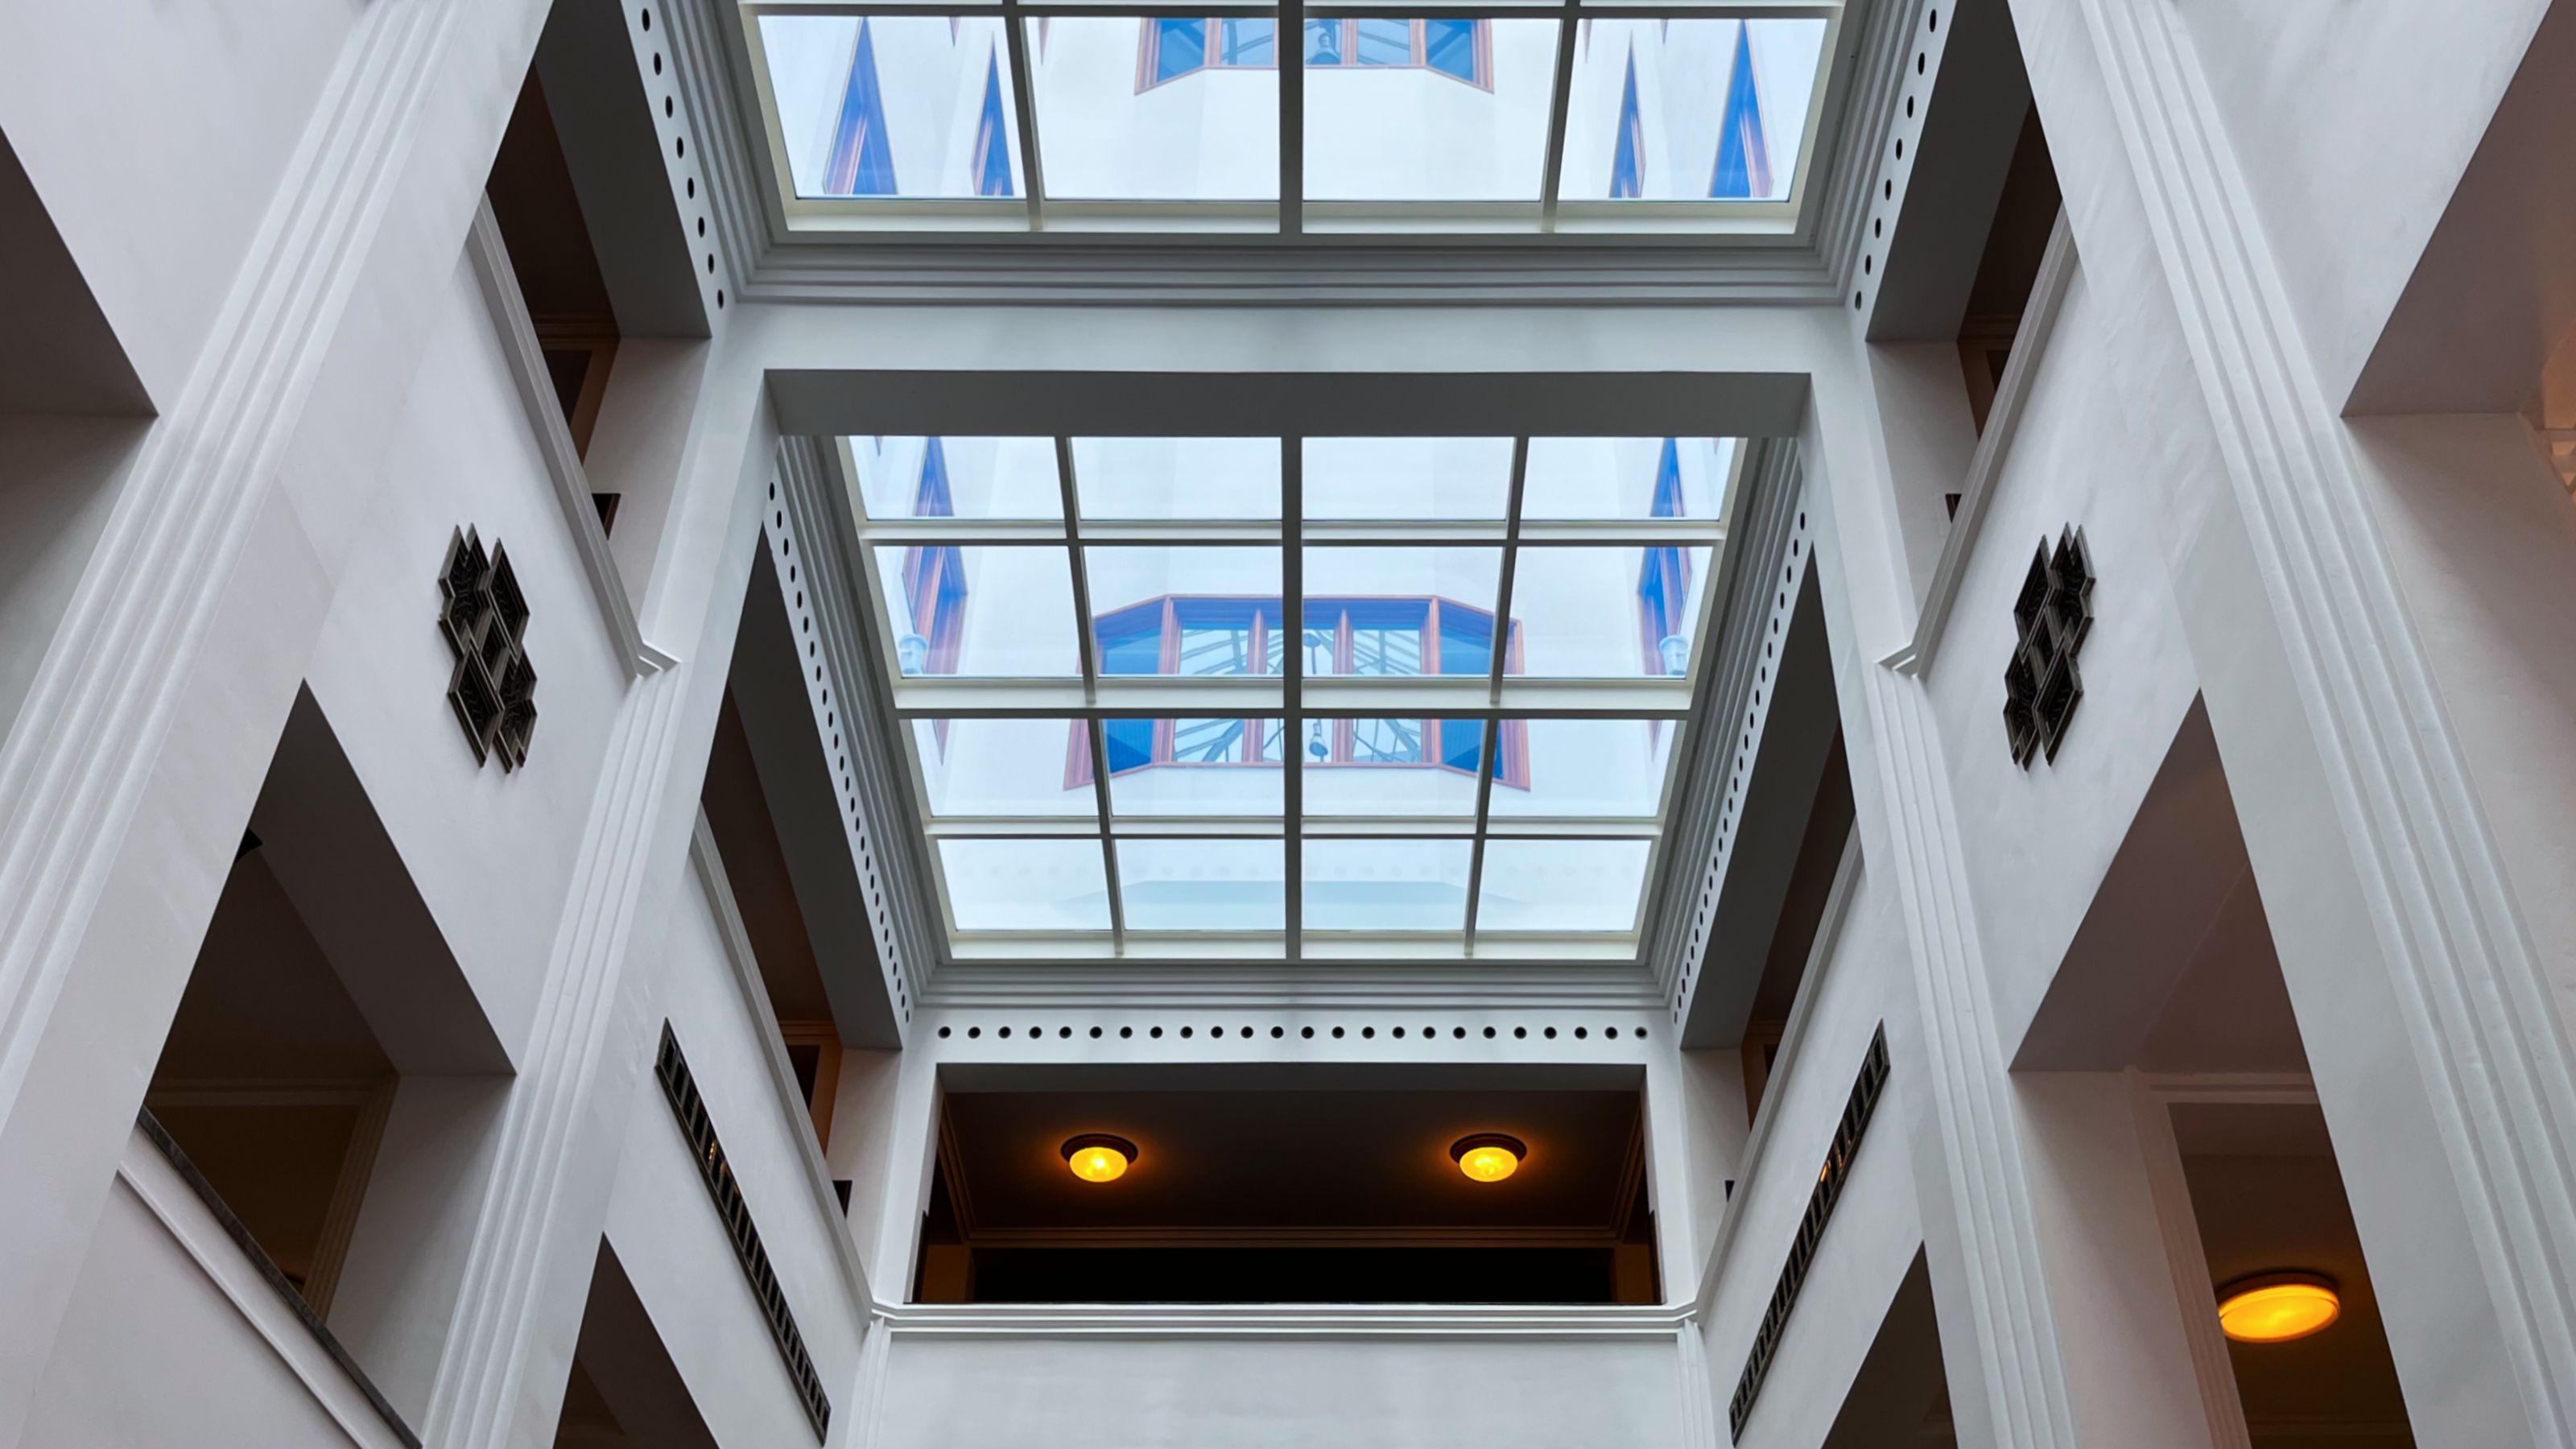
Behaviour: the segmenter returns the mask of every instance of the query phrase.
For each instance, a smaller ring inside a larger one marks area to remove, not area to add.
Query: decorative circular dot
[[[1517,1039],[1525,1039],[1528,1035],[1526,1027],[1515,1027],[1513,1036]]]
[[[1284,1028],[1279,1026],[1274,1025],[1271,1029],[1271,1035],[1274,1040],[1284,1037]],[[1249,1030],[1247,1027],[1247,1034]]]
[[[662,55],[657,51],[652,54],[652,64],[653,72],[657,75],[661,74],[663,67]]]
[[[1483,1029],[1483,1036],[1487,1039],[1493,1039],[1496,1035],[1496,1030],[1493,1026],[1488,1026]]]
[[[640,12],[642,28],[649,31],[651,27],[651,14],[648,7]]]
[[[1464,1039],[1467,1034],[1465,1028],[1461,1027],[1453,1028],[1453,1039]]]
[[[970,1039],[980,1038],[981,1034],[981,1027],[970,1027],[967,1034]]]
[[[1345,1035],[1345,1028],[1336,1025],[1332,1030],[1331,1034],[1334,1039],[1342,1039]]]
[[[1099,1039],[1103,1034],[1103,1029],[1095,1025],[1089,1029],[1089,1036],[1093,1039]]]
[[[1405,1035],[1405,1029],[1400,1026],[1392,1028],[1392,1034],[1395,1039],[1403,1039]]]
[[[1059,1039],[1069,1039],[1072,1034],[1071,1027],[1059,1027]]]
[[[1587,1039],[1587,1029],[1580,1026],[1574,1029],[1574,1035],[1577,1040]]]
[[[1185,1025],[1181,1028],[1179,1033],[1181,1038],[1185,1040],[1193,1038],[1193,1028]]]
[[[1314,1028],[1311,1026],[1301,1027],[1300,1036],[1304,1039],[1311,1039],[1314,1034]]]
[[[1373,1039],[1375,1035],[1374,1027],[1364,1027],[1362,1031],[1362,1037],[1365,1039]]]
[[[1156,1026],[1150,1029],[1149,1036],[1155,1039],[1160,1039],[1163,1035],[1163,1028]]]
[[[1558,1034],[1557,1029],[1552,1026],[1544,1028],[1544,1035],[1546,1039],[1554,1040]]]
[[[1121,1026],[1119,1034],[1122,1039],[1132,1038],[1133,1034],[1133,1027]]]
[[[938,1036],[942,1039],[946,1039],[950,1037],[952,1033],[952,1028],[943,1025],[938,1032]]]

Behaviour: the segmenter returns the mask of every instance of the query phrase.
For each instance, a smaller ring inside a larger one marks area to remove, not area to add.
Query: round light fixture
[[[1461,1138],[1450,1147],[1450,1155],[1465,1176],[1476,1182],[1487,1183],[1500,1181],[1513,1175],[1526,1155],[1526,1146],[1518,1138],[1498,1133],[1478,1133]]]
[[[1123,1176],[1138,1156],[1136,1146],[1125,1138],[1107,1134],[1091,1133],[1078,1135],[1065,1141],[1060,1150],[1074,1175],[1087,1182],[1106,1183]]]
[[[2245,1343],[2278,1343],[2304,1338],[2331,1326],[2340,1316],[2340,1299],[2333,1281],[2323,1275],[2303,1272],[2261,1274],[2232,1282],[2220,1290],[2219,1317],[2227,1338]]]

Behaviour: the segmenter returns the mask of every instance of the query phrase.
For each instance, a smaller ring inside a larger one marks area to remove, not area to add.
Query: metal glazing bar
[[[1274,39],[1279,78],[1279,234],[1284,237],[1301,235],[1304,227],[1303,163],[1304,159],[1305,67],[1303,59],[1305,16],[1303,0],[1281,0]],[[1289,927],[1289,957],[1294,960],[1297,935],[1293,919]],[[1297,451],[1297,440],[1287,439],[1282,444],[1292,455]],[[1295,510],[1283,505],[1292,521]]]
[[[1284,710],[1281,734],[1283,802],[1284,960],[1295,964],[1302,955],[1303,691],[1304,686],[1302,511],[1302,438],[1286,437],[1281,440],[1281,510],[1285,541],[1282,558],[1282,660],[1284,675]]]
[[[1559,186],[1570,106],[1571,77],[1581,22],[1570,0],[1562,17],[1552,80],[1549,117],[1542,176],[1541,230],[1553,230],[1559,199]]]
[[[1503,720],[1498,714],[1485,720],[1465,906],[1464,945],[1468,954],[1473,955],[1494,781],[1499,772]],[[1489,649],[1488,703],[1499,707],[1513,627],[1512,609],[1518,548],[1506,546],[1501,562],[1494,627]],[[1523,437],[1514,439],[1506,508],[1506,538],[1518,539],[1526,486],[1529,439]]]
[[[1085,556],[1081,543],[1078,496],[1070,438],[1061,436],[1054,439],[1077,629],[1077,648],[1085,703],[1096,702],[1098,677],[1095,636]],[[1105,747],[1105,724],[1095,714],[1086,721],[1097,816],[1103,836],[1101,847],[1114,953],[1124,954],[1125,927],[1118,855],[1114,846],[1105,837],[1111,810],[1108,758]]]
[[[1006,56],[1011,73],[1016,105],[1017,132],[1021,151],[1023,176],[1027,192],[1028,223],[1031,231],[1044,229],[1045,189],[1035,110],[1031,62],[1028,52],[1026,23],[1014,0],[1003,0],[1002,10]]]

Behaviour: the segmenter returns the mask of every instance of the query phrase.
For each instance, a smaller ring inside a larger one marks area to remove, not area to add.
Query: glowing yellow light
[[[2276,1274],[2232,1284],[2223,1290],[2219,1313],[2223,1330],[2230,1339],[2251,1343],[2274,1343],[2298,1339],[2317,1333],[2334,1323],[2340,1315],[2339,1296],[2329,1279],[2309,1274]]]
[[[1106,1183],[1123,1176],[1135,1158],[1137,1149],[1125,1139],[1101,1134],[1086,1134],[1072,1139],[1063,1144],[1062,1154],[1074,1175],[1087,1182]]]
[[[1518,1139],[1496,1133],[1482,1133],[1461,1139],[1451,1147],[1450,1154],[1466,1177],[1480,1183],[1497,1182],[1514,1175],[1527,1150]]]

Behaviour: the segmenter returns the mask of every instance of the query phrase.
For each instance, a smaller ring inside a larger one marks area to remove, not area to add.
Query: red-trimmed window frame
[[[1105,631],[1146,612],[1159,612],[1159,620],[1147,630],[1120,634],[1119,638],[1143,639],[1149,631],[1159,636],[1156,676],[1179,676],[1184,615],[1237,604],[1250,614],[1244,674],[1270,674],[1269,637],[1280,609],[1276,597],[1166,595],[1110,612],[1094,621],[1096,655],[1105,659],[1109,652]],[[1491,649],[1492,613],[1438,596],[1356,596],[1306,600],[1307,628],[1327,609],[1334,619],[1333,675],[1350,675],[1357,660],[1356,630],[1353,620],[1354,611],[1421,609],[1419,676],[1439,675],[1443,606],[1482,622]],[[1148,768],[1284,768],[1286,753],[1300,744],[1280,737],[1281,759],[1261,759],[1275,716],[1243,719],[1246,760],[1210,761],[1177,758],[1176,719],[1156,718],[1147,761],[1111,770],[1112,778]],[[1473,773],[1449,762],[1442,735],[1445,726],[1472,724],[1477,730],[1479,764],[1483,753],[1481,722],[1424,718],[1420,760],[1356,760],[1356,719],[1332,720],[1328,756],[1318,767],[1369,769],[1443,769],[1466,776]],[[1526,791],[1530,780],[1527,720],[1506,719],[1499,732],[1496,784]],[[1093,779],[1089,724],[1077,719],[1070,726],[1064,789],[1088,786]],[[1503,666],[1507,676],[1524,672],[1523,631],[1516,620],[1510,626]]]
[[[1491,26],[1487,18],[1472,18],[1472,77],[1461,77],[1428,64],[1426,18],[1410,18],[1410,58],[1402,64],[1361,65],[1356,58],[1357,18],[1310,20],[1309,25],[1332,23],[1341,26],[1341,52],[1330,63],[1309,63],[1310,69],[1346,69],[1379,71],[1430,70],[1451,80],[1490,92],[1494,89]],[[1176,17],[1202,19],[1207,28],[1205,33],[1206,57],[1200,65],[1157,79],[1162,29],[1153,17],[1141,18],[1136,90],[1138,94],[1210,70],[1276,70],[1283,37],[1274,18],[1270,61],[1253,65],[1217,58],[1219,28],[1226,19],[1259,19],[1260,17],[1239,17]],[[1296,38],[1300,59],[1304,56],[1306,38],[1302,31]]]

